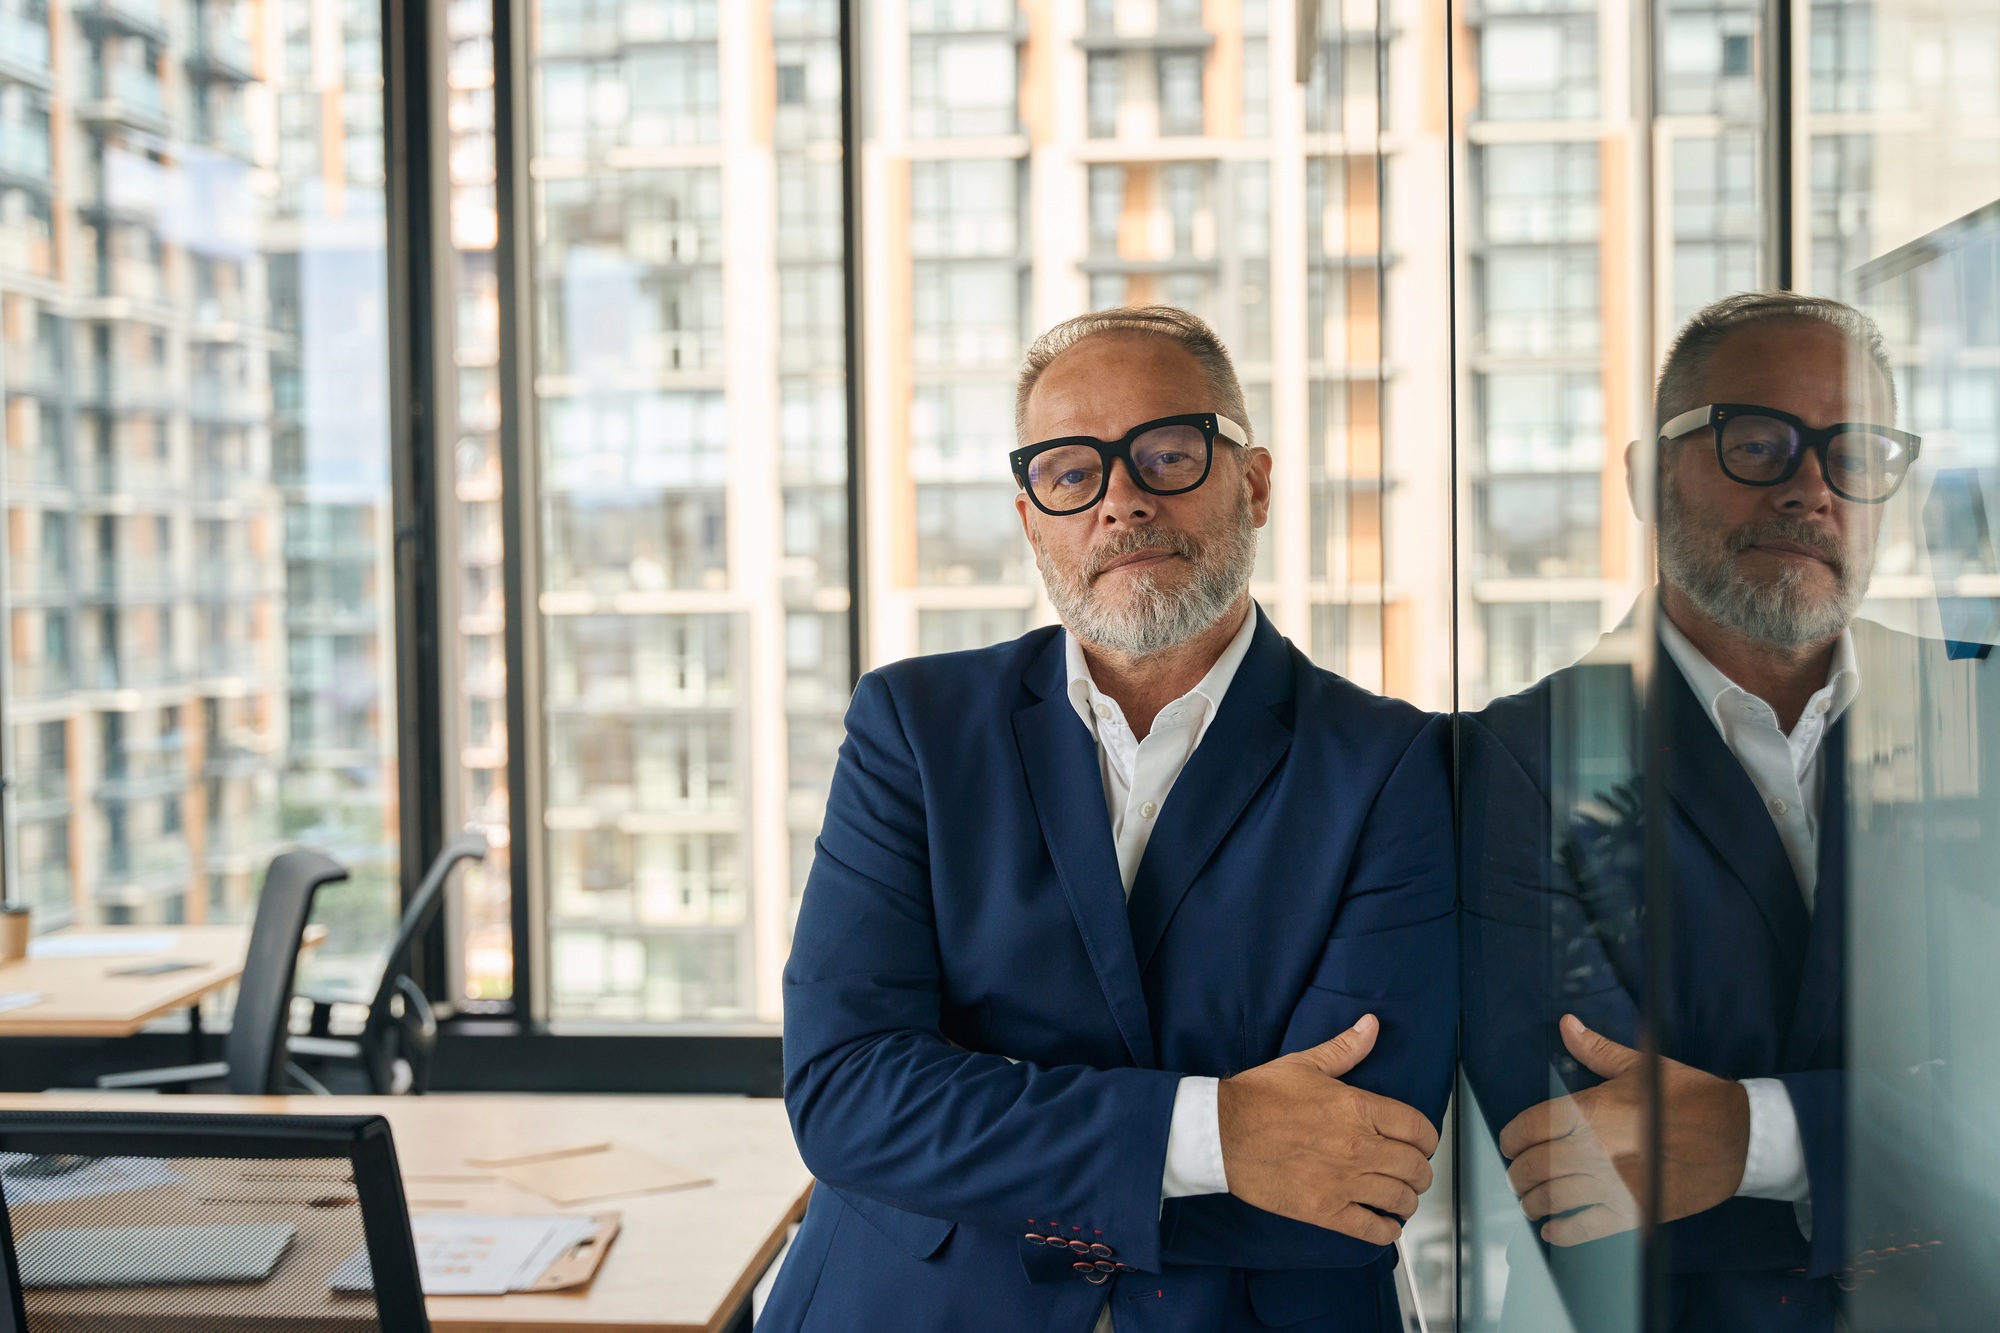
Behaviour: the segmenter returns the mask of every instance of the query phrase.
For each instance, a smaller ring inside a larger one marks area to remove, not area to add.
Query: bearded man
[[[1869,582],[1881,512],[1916,456],[1919,441],[1894,427],[1895,389],[1879,334],[1865,316],[1835,301],[1776,293],[1732,296],[1696,314],[1672,346],[1655,394],[1660,452],[1627,451],[1635,508],[1657,480],[1659,594],[1586,661],[1462,721],[1462,847],[1466,910],[1465,1065],[1525,1213],[1534,1223],[1579,1328],[1631,1319],[1630,1256],[1615,1237],[1640,1225],[1648,1192],[1648,1070],[1638,1054],[1648,1004],[1658,1037],[1659,1195],[1669,1328],[1698,1331],[1831,1330],[1847,1251],[1843,981],[1846,881],[1844,713],[1861,687],[1858,645],[1890,633],[1853,620]]]
[[[1247,591],[1272,482],[1226,350],[1201,320],[1174,308],[1104,310],[1054,327],[1030,349],[1017,394],[1017,508],[1061,624],[985,650],[903,661],[859,683],[785,975],[786,1106],[817,1189],[758,1327],[782,1330],[1104,1330],[1398,1330],[1393,1243],[1426,1187],[1454,1066],[1456,936],[1446,740],[1442,721],[1317,669],[1270,625]]]

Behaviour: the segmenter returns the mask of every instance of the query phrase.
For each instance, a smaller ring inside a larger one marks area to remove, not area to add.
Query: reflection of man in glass
[[[1457,967],[1445,725],[1317,669],[1278,633],[1248,593],[1270,491],[1271,455],[1252,444],[1240,385],[1214,332],[1183,310],[1151,307],[1098,312],[1058,326],[1035,343],[1020,381],[1013,463],[1021,519],[1061,624],[988,649],[909,660],[870,674],[858,686],[785,976],[786,1099],[802,1154],[820,1183],[759,1327],[954,1330],[1398,1330],[1391,1244],[1426,1188],[1453,1067]]]
[[[1734,296],[1699,312],[1675,341],[1658,384],[1658,645],[1650,694],[1607,651],[1465,721],[1467,927],[1466,1064],[1524,1211],[1552,1247],[1575,1247],[1638,1227],[1647,1190],[1648,1071],[1638,1052],[1643,996],[1653,995],[1660,1021],[1658,1215],[1666,1224],[1671,1326],[1688,1330],[1830,1328],[1843,1238],[1842,940],[1845,890],[1842,714],[1860,686],[1853,618],[1868,584],[1882,504],[1901,485],[1919,442],[1892,427],[1895,393],[1879,336],[1867,318],[1834,301],[1770,294]],[[1659,857],[1666,913],[1645,898],[1647,856]],[[1638,499],[1648,454],[1633,447],[1627,465]],[[1663,818],[1663,837],[1647,838],[1648,792]],[[1660,765],[1649,788],[1643,755]]]

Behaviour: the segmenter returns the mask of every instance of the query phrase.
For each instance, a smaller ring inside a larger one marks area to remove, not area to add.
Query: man
[[[1581,1321],[1603,1316],[1587,1253],[1562,1251],[1637,1228],[1648,1191],[1646,1070],[1639,1054],[1646,995],[1657,997],[1661,1115],[1658,1170],[1671,1328],[1710,1331],[1832,1328],[1837,1272],[1846,1264],[1842,984],[1846,893],[1843,715],[1861,685],[1856,639],[1888,632],[1851,623],[1869,582],[1881,512],[1917,453],[1917,439],[1894,429],[1895,391],[1879,335],[1864,316],[1837,302],[1780,293],[1733,296],[1697,313],[1673,345],[1658,383],[1658,471],[1635,445],[1626,458],[1636,508],[1657,475],[1659,594],[1591,659],[1463,721],[1463,850],[1466,891],[1465,1064],[1521,1200]],[[1664,817],[1664,869],[1648,901],[1646,820],[1649,809]],[[1657,636],[1650,689],[1635,685],[1631,666],[1649,629]]]
[[[1252,604],[1247,588],[1271,490],[1269,453],[1255,446],[1229,355],[1200,319],[1169,307],[1109,310],[1057,325],[1030,349],[1017,396],[1017,508],[1062,625],[984,650],[906,661],[867,675],[858,687],[785,977],[786,1102],[817,1190],[759,1325],[776,1330],[1225,1330],[1269,1327],[1385,1333],[1398,1327],[1390,1247],[1425,1188],[1452,1075],[1456,974],[1445,727],[1311,666]]]

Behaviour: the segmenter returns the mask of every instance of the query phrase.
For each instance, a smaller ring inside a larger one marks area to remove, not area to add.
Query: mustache
[[[1081,571],[1084,582],[1094,582],[1112,562],[1140,552],[1160,550],[1181,556],[1193,562],[1198,562],[1202,551],[1201,544],[1184,532],[1164,529],[1142,528],[1124,532],[1108,539],[1088,556]]]
[[[1739,555],[1754,546],[1771,541],[1791,542],[1806,547],[1821,555],[1836,572],[1844,573],[1848,563],[1846,546],[1818,524],[1798,519],[1772,518],[1743,526],[1731,535],[1729,543],[1731,555]]]

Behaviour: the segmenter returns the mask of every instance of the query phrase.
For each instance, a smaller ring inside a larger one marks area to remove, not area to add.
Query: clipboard
[[[545,1292],[574,1289],[589,1284],[594,1278],[622,1225],[621,1213],[610,1212],[590,1215],[597,1227],[591,1234],[551,1260],[535,1278],[515,1290],[523,1292]]]

